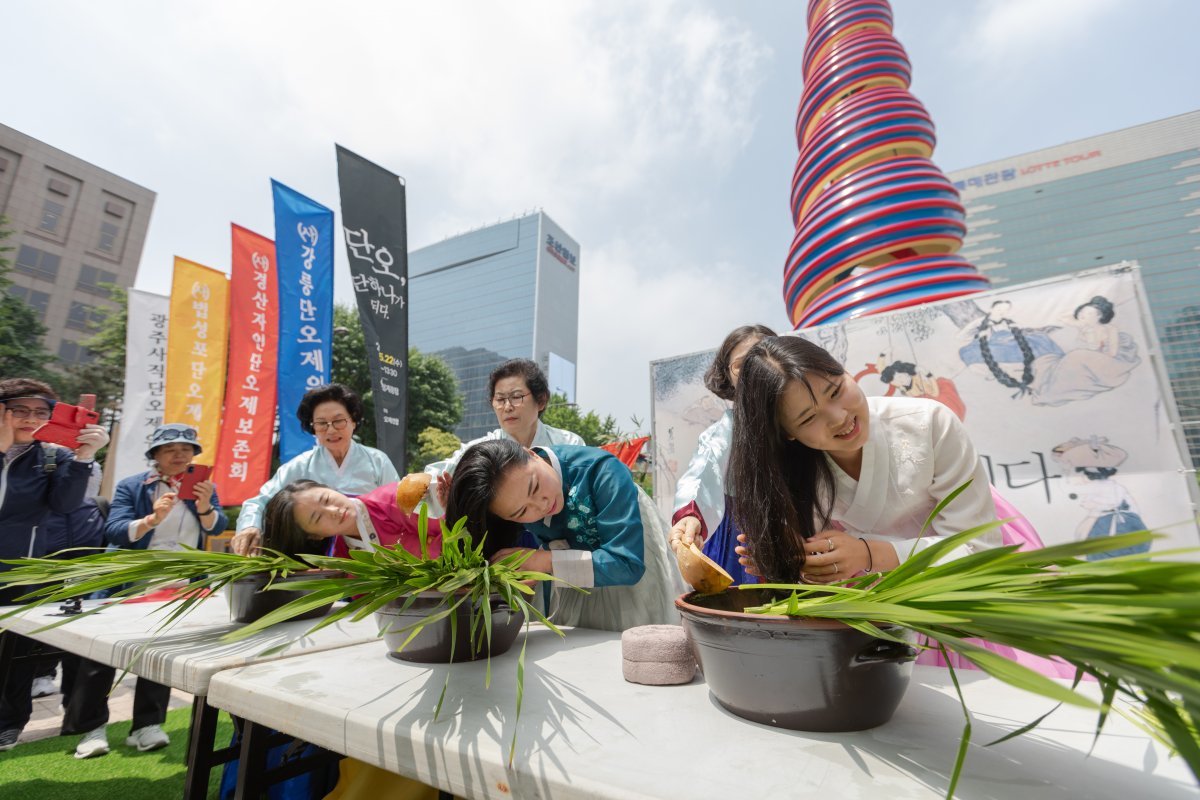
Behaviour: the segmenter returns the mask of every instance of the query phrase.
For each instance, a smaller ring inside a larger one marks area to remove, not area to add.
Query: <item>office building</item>
[[[89,361],[90,355],[80,343],[91,335],[90,323],[96,320],[102,308],[112,306],[105,283],[128,288],[134,283],[156,193],[4,125],[0,124],[0,212],[11,235],[3,243],[12,249],[4,255],[11,263],[12,292],[31,306],[47,329],[44,348],[67,364]]]
[[[498,427],[487,392],[487,378],[494,367],[507,359],[520,357],[535,360],[548,375],[551,392],[565,394],[570,402],[575,402],[575,370],[577,358],[580,251],[579,244],[542,211],[449,238],[409,253],[410,344],[422,352],[441,355],[455,372],[464,401],[464,416],[455,433],[466,442]]]
[[[1162,353],[1194,464],[1200,462],[1200,115],[1198,111],[950,173],[967,209],[968,236],[960,253],[986,274],[997,288],[1125,260],[1139,261]]]

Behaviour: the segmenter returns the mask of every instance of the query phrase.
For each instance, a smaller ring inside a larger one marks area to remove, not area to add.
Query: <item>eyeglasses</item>
[[[24,406],[7,406],[7,410],[12,411],[12,416],[16,419],[26,419],[32,416],[36,419],[47,420],[51,417],[51,410],[48,408],[32,408]]]
[[[329,421],[321,420],[317,421],[313,421],[312,426],[315,431],[325,431],[331,428],[338,430],[344,430],[350,422],[350,418],[342,417]]]
[[[189,428],[181,429],[167,429],[160,431],[153,436],[152,443],[157,444],[172,441],[176,439],[182,438],[192,442],[197,441],[197,433],[195,429]]]
[[[492,398],[492,405],[496,408],[500,408],[504,407],[506,403],[511,405],[514,408],[520,407],[523,403],[524,399],[529,396],[529,393],[523,393],[518,392],[507,395],[497,395]]]

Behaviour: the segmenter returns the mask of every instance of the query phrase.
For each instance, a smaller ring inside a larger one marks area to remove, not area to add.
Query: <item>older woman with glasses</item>
[[[296,414],[303,428],[316,436],[317,442],[313,449],[283,464],[261,488],[259,494],[243,503],[232,545],[234,552],[244,555],[254,552],[260,545],[264,510],[267,503],[278,491],[294,481],[304,479],[320,482],[350,496],[364,494],[383,485],[396,482],[401,478],[385,452],[354,442],[353,433],[364,417],[364,407],[358,395],[339,383],[313,388],[303,396]]]
[[[511,359],[498,366],[489,377],[488,392],[500,427],[485,436],[462,445],[449,459],[428,465],[424,471],[435,478],[426,499],[432,516],[443,516],[450,478],[457,464],[467,450],[476,443],[500,439],[515,441],[524,447],[549,447],[555,445],[585,445],[584,439],[572,432],[546,425],[540,419],[550,399],[548,380],[536,362],[526,359]]]

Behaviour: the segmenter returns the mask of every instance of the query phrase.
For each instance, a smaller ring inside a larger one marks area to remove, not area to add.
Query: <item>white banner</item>
[[[1154,549],[1198,545],[1196,477],[1179,430],[1173,397],[1157,359],[1157,344],[1136,265],[1096,270],[916,308],[802,331],[803,335],[834,353],[869,395],[889,394],[932,398],[951,408],[964,421],[998,491],[1029,518],[1047,545],[1151,527],[1167,535]],[[726,405],[705,390],[701,379],[714,350],[651,363],[656,501],[667,518],[671,515],[677,477],[686,469],[700,433],[723,413]]]
[[[120,425],[114,456],[110,456],[106,469],[116,481],[146,469],[147,463],[144,454],[154,428],[162,423],[165,397],[165,372],[169,297],[131,289],[128,293],[125,388]]]

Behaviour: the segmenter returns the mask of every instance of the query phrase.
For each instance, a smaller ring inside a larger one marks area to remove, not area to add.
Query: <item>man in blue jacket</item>
[[[79,507],[85,495],[95,453],[109,441],[108,433],[98,425],[86,425],[78,435],[78,445],[74,451],[54,445],[45,445],[32,439],[34,432],[47,422],[58,399],[50,385],[32,379],[12,378],[0,380],[0,558],[40,557],[46,554],[44,537],[39,528],[48,512],[69,513]],[[32,640],[9,633],[0,634],[13,637],[12,651],[15,658],[6,675],[0,675],[0,751],[13,748],[32,713],[31,688],[36,664],[28,657],[35,649]],[[0,605],[13,604],[29,587],[0,588]],[[0,564],[0,570],[10,569],[7,565]]]

